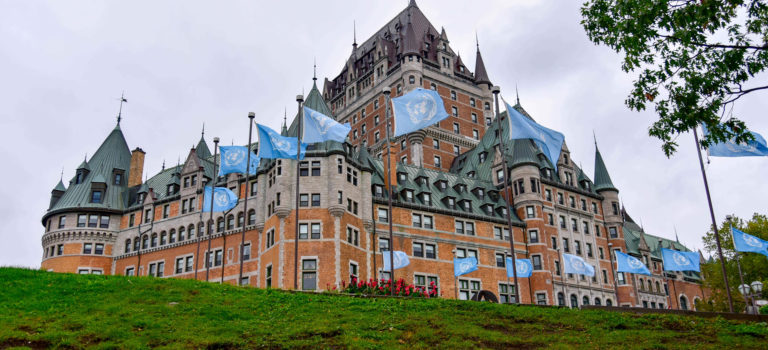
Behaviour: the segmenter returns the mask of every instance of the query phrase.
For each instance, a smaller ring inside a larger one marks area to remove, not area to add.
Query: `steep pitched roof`
[[[596,191],[611,190],[618,192],[618,190],[613,184],[602,157],[600,152],[596,144],[595,163],[595,175],[594,182]]]
[[[478,46],[476,55],[475,70],[475,83],[480,84],[485,84],[492,85],[487,73],[480,51]]]
[[[411,15],[409,11],[408,16],[408,22],[406,23],[406,27],[403,39],[404,43],[402,47],[403,49],[403,54],[406,55],[414,54],[420,56],[421,46],[419,40],[416,35],[414,27],[411,22]]]
[[[52,191],[58,191],[65,192],[66,190],[66,188],[63,183],[61,179]]]
[[[195,148],[196,154],[197,152],[198,157],[202,159],[211,157],[212,153],[208,147],[203,135],[202,135],[196,147]]]
[[[127,175],[130,169],[130,163],[131,153],[123,134],[118,124],[109,134],[89,161],[84,165],[91,170],[77,185],[74,178],[70,181],[70,185],[57,203],[49,209],[49,212],[72,208],[97,208],[121,210],[125,207],[124,199],[125,181],[120,185],[115,185],[106,180],[112,178],[113,169],[122,170]],[[107,184],[102,203],[90,203],[91,183],[103,183]],[[78,169],[84,168],[82,164]]]

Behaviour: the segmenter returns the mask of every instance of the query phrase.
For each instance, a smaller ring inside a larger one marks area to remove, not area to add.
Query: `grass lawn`
[[[361,298],[327,294],[311,294],[246,288],[187,280],[134,277],[61,274],[13,268],[0,268],[0,347],[63,348],[132,348],[155,347],[182,348],[556,348],[671,348],[768,348],[768,325],[673,315],[639,315],[594,310],[590,311],[432,299]]]

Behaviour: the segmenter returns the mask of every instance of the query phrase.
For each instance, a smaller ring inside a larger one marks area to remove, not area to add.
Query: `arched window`
[[[652,285],[652,281],[650,280],[647,281],[648,286],[648,290],[649,292],[653,291]]]
[[[578,308],[578,299],[576,295],[574,294],[573,293],[570,297],[571,308]]]
[[[232,230],[234,227],[234,215],[230,214],[227,218],[227,230]]]
[[[225,227],[224,223],[224,219],[223,217],[219,217],[217,220],[217,232],[223,232]]]
[[[125,244],[125,253],[129,253],[131,249],[131,239],[126,239]]]
[[[213,220],[209,220],[207,223],[207,229],[206,231],[208,235],[212,234],[214,229],[214,224]]]
[[[589,298],[588,296],[584,296],[582,300],[582,304],[585,305],[589,305],[590,303]]]
[[[165,245],[167,242],[167,233],[164,231],[162,231],[160,235],[160,245]]]
[[[606,306],[612,306],[612,300],[610,299],[606,299]]]
[[[687,298],[683,295],[681,295],[679,299],[680,305],[680,309],[683,310],[688,310],[688,305]]]
[[[639,280],[640,289],[642,292],[645,288],[644,281],[641,277]]]
[[[135,237],[133,241],[133,249],[134,251],[138,251],[140,248],[140,241],[138,237]]]
[[[412,75],[410,75],[409,78],[409,82],[410,84],[414,84],[415,82],[415,77]]]
[[[180,242],[185,240],[185,226],[184,228],[183,226],[178,229],[178,241]]]
[[[237,216],[237,227],[242,227],[243,225],[244,218],[244,214],[241,212],[239,212]]]
[[[175,229],[171,229],[169,233],[169,243],[173,244],[174,243],[176,242],[176,233]]]
[[[564,294],[561,292],[559,292],[557,297],[558,299],[558,305],[561,306],[566,306]]]
[[[692,305],[694,310],[697,310],[697,306],[701,301],[701,299],[697,297],[694,297],[693,300],[693,305]]]
[[[151,247],[156,247],[158,244],[158,235],[157,233],[153,233],[151,237]]]
[[[603,305],[602,304],[601,299],[599,297],[595,297],[594,301],[594,305],[599,306]]]
[[[251,209],[248,214],[248,225],[255,225],[255,210]]]
[[[195,237],[195,226],[194,224],[190,224],[188,228],[188,239],[194,239]]]

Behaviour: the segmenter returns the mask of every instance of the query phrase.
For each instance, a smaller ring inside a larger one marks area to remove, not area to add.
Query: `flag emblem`
[[[686,266],[690,264],[690,261],[683,255],[675,251],[672,255],[675,262],[677,264],[681,266]]]
[[[409,118],[411,122],[415,124],[428,123],[437,115],[437,101],[435,101],[434,96],[430,94],[420,94],[410,101],[406,103],[406,108],[409,113]]]
[[[752,236],[742,232],[742,237],[745,243],[750,246],[760,248],[762,248],[762,244],[758,240],[756,237]]]
[[[274,136],[275,135],[270,135],[270,139],[275,149],[276,149],[282,152],[289,152],[291,147],[290,148],[290,143],[285,140],[280,139]]]
[[[528,266],[525,262],[518,260],[517,259],[515,264],[517,273],[521,275],[525,275],[528,274],[529,270]]]
[[[642,268],[643,267],[643,263],[640,261],[636,259],[627,259],[627,261],[631,268],[636,269]]]
[[[233,148],[228,152],[224,155],[223,160],[224,165],[229,167],[236,166],[243,162],[246,157],[246,153],[245,149],[239,148]]]
[[[229,199],[226,193],[217,191],[214,194],[214,200],[218,206],[222,206],[223,207],[228,205],[229,203]]]

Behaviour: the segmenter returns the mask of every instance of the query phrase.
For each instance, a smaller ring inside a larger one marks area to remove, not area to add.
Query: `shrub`
[[[393,287],[395,292],[394,295],[398,296],[418,298],[434,298],[439,297],[436,285],[433,281],[428,288],[418,287],[411,284],[406,284],[403,279],[398,279],[393,286],[391,280],[378,280],[372,278],[366,281],[357,279],[353,277],[348,286],[345,281],[342,281],[342,287],[340,291],[344,293],[359,295],[390,295]]]

